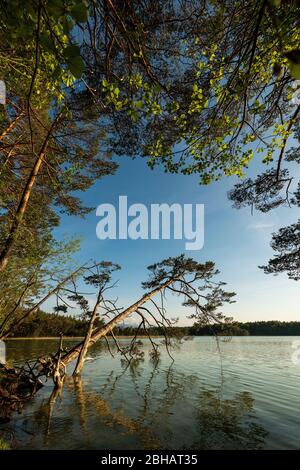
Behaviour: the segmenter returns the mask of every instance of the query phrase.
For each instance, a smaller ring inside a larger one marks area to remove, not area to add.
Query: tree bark
[[[32,190],[36,177],[38,173],[44,157],[44,152],[39,154],[39,155],[32,169],[23,192],[20,202],[15,215],[14,220],[10,229],[10,232],[6,240],[3,248],[0,254],[0,271],[4,270],[8,262],[9,256],[15,239],[16,233],[23,219]]]
[[[17,123],[20,118],[25,114],[23,113],[21,113],[11,122],[10,123],[6,129],[4,130],[3,131],[0,136],[0,143],[6,135],[12,130]]]
[[[7,238],[4,243],[4,245],[0,254],[0,272],[4,270],[8,262],[9,256],[14,243],[17,232],[20,225],[22,221],[27,208],[28,202],[35,182],[44,158],[45,154],[51,134],[56,124],[58,116],[53,122],[49,130],[41,148],[38,156],[30,173],[14,217],[14,220],[11,226],[9,234]]]
[[[84,361],[87,353],[90,341],[92,336],[94,324],[97,316],[98,309],[102,299],[102,293],[101,291],[98,295],[97,300],[94,307],[91,318],[89,323],[88,330],[78,357],[77,363],[75,369],[73,373],[73,376],[78,376],[81,372],[84,365]]]
[[[2,340],[8,337],[14,329],[18,326],[28,317],[36,310],[47,300],[65,284],[69,281],[74,278],[83,270],[87,263],[83,265],[64,279],[54,288],[49,292],[36,304],[32,307],[17,321],[12,324],[9,329],[0,336],[0,340]]]
[[[159,292],[168,286],[175,280],[170,279],[164,283],[160,286],[150,292],[145,294],[142,298],[120,313],[105,325],[97,329],[91,336],[89,342],[88,347],[92,346],[93,344],[109,333],[115,326],[134,312],[142,305]],[[84,341],[74,347],[67,353],[62,357],[62,362],[66,365],[74,360],[79,355],[83,345]]]
[[[60,340],[58,354],[56,367],[54,372],[53,377],[54,384],[56,389],[60,389],[62,388],[65,375],[65,367],[63,373],[61,373],[61,363],[62,349],[63,339],[63,335],[61,332],[60,336]]]

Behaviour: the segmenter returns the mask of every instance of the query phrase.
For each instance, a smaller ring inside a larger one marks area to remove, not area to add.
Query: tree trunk
[[[65,375],[65,367],[62,375],[61,370],[61,360],[62,352],[63,336],[61,332],[60,336],[60,340],[58,353],[57,362],[55,370],[53,374],[53,378],[54,384],[56,389],[60,389],[62,388]]]
[[[54,288],[49,292],[36,304],[28,310],[27,311],[21,318],[12,324],[6,332],[4,331],[0,336],[0,340],[2,340],[8,337],[13,331],[16,327],[17,327],[28,317],[35,311],[47,300],[65,284],[72,279],[79,275],[82,270],[86,268],[83,267],[88,263],[86,263],[83,265],[64,279]]]
[[[3,130],[2,134],[0,136],[0,143],[6,135],[10,132],[17,123],[20,118],[24,115],[24,113],[20,113],[8,126],[5,130]]]
[[[85,358],[87,353],[90,341],[92,336],[94,324],[97,316],[98,309],[102,299],[102,292],[100,292],[93,310],[91,318],[89,323],[88,330],[78,357],[77,363],[75,369],[73,373],[73,376],[77,376],[81,373],[84,363]]]
[[[27,208],[28,203],[36,178],[38,174],[43,161],[50,137],[58,119],[58,115],[57,117],[53,122],[50,128],[41,148],[38,156],[30,173],[26,184],[24,189],[17,209],[14,218],[14,220],[11,226],[9,234],[6,240],[5,239],[4,245],[0,254],[0,271],[3,271],[7,265],[10,253],[13,246],[18,229],[22,221]]]
[[[105,325],[99,328],[92,334],[89,342],[88,347],[92,346],[93,344],[106,335],[119,323],[127,317],[134,312],[142,305],[155,295],[166,287],[170,285],[175,280],[171,279],[163,284],[152,291],[146,294],[139,300],[119,314]],[[62,357],[62,362],[66,365],[74,360],[79,355],[83,345],[84,341],[73,348],[67,353]]]
[[[4,246],[0,254],[0,271],[4,270],[8,262],[9,257],[16,235],[18,229],[23,219],[31,192],[44,157],[44,152],[39,154],[39,155],[32,169],[23,192],[20,202],[15,215],[14,220],[10,229],[10,232],[4,244]]]

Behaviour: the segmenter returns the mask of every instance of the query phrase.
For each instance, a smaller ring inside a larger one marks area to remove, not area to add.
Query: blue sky
[[[200,261],[213,260],[221,272],[219,278],[227,283],[228,290],[236,292],[236,303],[225,307],[224,311],[240,321],[271,320],[300,320],[300,290],[297,282],[289,280],[285,274],[277,276],[266,275],[257,266],[266,263],[273,253],[269,245],[272,233],[281,227],[295,222],[298,218],[297,209],[281,208],[266,214],[255,212],[252,216],[250,209],[234,210],[227,198],[227,192],[236,181],[231,177],[205,187],[199,185],[197,175],[189,176],[167,174],[158,166],[153,172],[148,168],[144,159],[120,158],[118,162],[120,166],[115,176],[109,176],[95,183],[93,187],[82,196],[85,204],[95,207],[103,203],[114,204],[117,208],[119,195],[128,195],[128,204],[143,203],[149,207],[151,203],[196,203],[205,205],[205,234],[204,247],[199,251],[187,251],[186,254]],[[125,307],[138,298],[142,292],[139,283],[147,278],[147,266],[156,261],[185,252],[185,240],[99,240],[96,236],[96,226],[99,219],[94,211],[84,219],[63,216],[61,226],[56,232],[57,237],[78,235],[82,237],[81,251],[75,257],[80,263],[92,258],[98,260],[109,260],[121,264],[122,270],[118,275],[119,282],[115,292],[121,306]],[[183,309],[177,299],[172,297],[169,301],[170,316],[179,317],[180,325],[192,323],[185,318],[189,312]]]

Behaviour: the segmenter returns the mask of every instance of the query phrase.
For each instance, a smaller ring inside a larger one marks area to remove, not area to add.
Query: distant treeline
[[[300,322],[294,321],[287,322],[277,321],[258,321],[254,322],[235,322],[229,325],[223,326],[215,325],[214,327],[193,325],[193,326],[189,328],[189,334],[198,336],[205,335],[211,335],[215,333],[224,335],[229,334],[235,336],[244,336],[248,335],[253,336],[275,336],[279,335],[296,336],[300,335]]]
[[[24,321],[14,332],[13,337],[57,337],[61,332],[66,336],[84,336],[87,329],[88,322],[71,316],[63,315],[52,313],[46,313],[42,311],[37,311]]]
[[[193,326],[168,328],[167,333],[171,336],[197,336],[212,335],[216,334],[220,335],[237,336],[260,336],[293,335],[300,336],[300,322],[293,321],[289,322],[273,321],[258,321],[256,322],[236,322],[226,325],[203,326],[195,324]],[[37,311],[28,319],[15,330],[14,337],[29,337],[58,336],[61,332],[66,336],[84,336],[87,328],[88,321],[65,315]],[[144,330],[139,330],[134,326],[115,327],[114,334],[124,336],[145,335]],[[158,327],[153,327],[147,331],[153,335],[162,335],[162,331]]]
[[[215,334],[227,336],[247,336],[249,335],[254,336],[259,335],[263,336],[290,335],[300,336],[300,322],[261,321],[256,322],[248,322],[244,323],[240,322],[235,322],[227,325],[201,326],[195,324],[189,327],[175,327],[171,329],[168,329],[168,333],[172,336],[198,336],[215,335]],[[136,333],[136,328],[127,326],[129,327],[119,329],[118,334],[131,336]],[[160,335],[162,331],[157,328],[151,328],[150,333],[156,335]]]

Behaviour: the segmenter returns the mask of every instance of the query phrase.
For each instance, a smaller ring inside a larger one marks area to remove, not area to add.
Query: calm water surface
[[[74,380],[71,376],[67,377],[61,396],[52,395],[52,382],[48,381],[21,415],[16,415],[10,423],[0,426],[0,432],[11,433],[14,447],[22,449],[257,449],[300,449],[300,363],[294,364],[290,357],[294,353],[293,342],[300,339],[295,337],[237,337],[219,343],[220,352],[215,341],[212,337],[198,337],[191,341],[186,341],[172,353],[175,360],[173,365],[165,352],[156,366],[148,357],[149,345],[144,341],[145,360],[126,368],[117,354],[112,358],[105,345],[98,344],[91,350],[81,379]],[[12,363],[19,364],[57,348],[57,340],[18,340],[7,342],[7,356]],[[67,340],[64,346],[71,346],[75,341]]]

